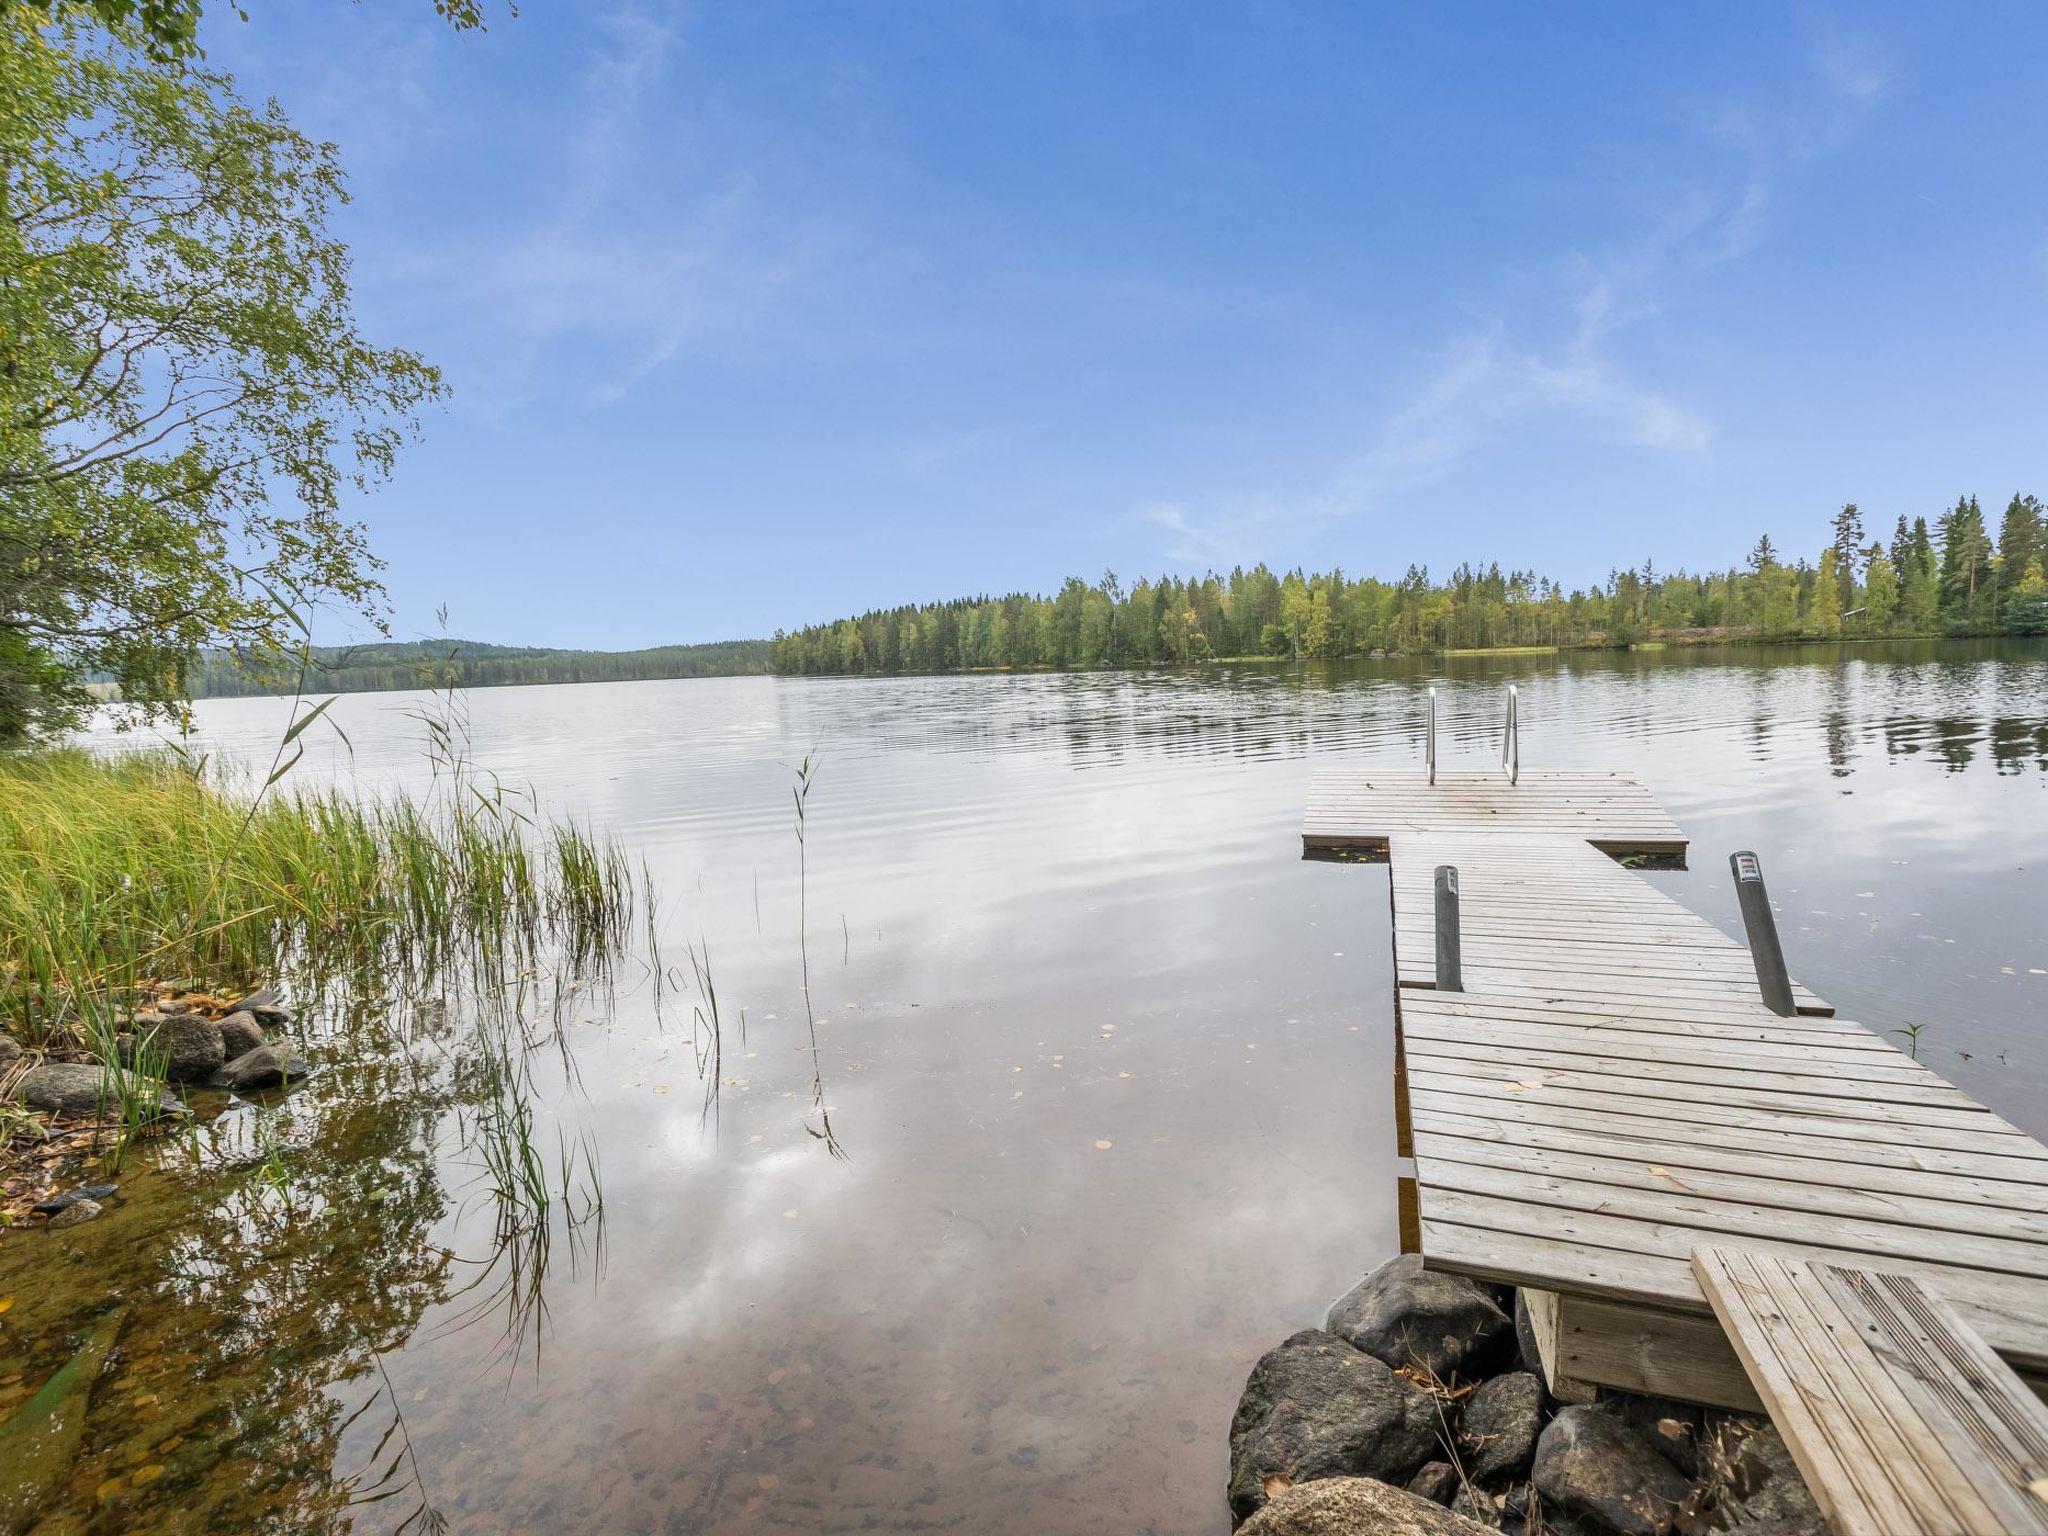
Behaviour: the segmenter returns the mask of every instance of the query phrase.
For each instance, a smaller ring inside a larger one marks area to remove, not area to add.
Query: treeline
[[[1327,657],[1491,647],[1623,645],[1654,639],[1769,639],[2048,633],[2048,519],[2038,498],[2014,496],[1993,538],[1976,497],[1964,497],[1934,522],[1901,517],[1889,540],[1868,538],[1853,503],[1835,517],[1832,542],[1812,561],[1786,562],[1765,535],[1743,567],[1715,573],[1618,569],[1602,584],[1569,591],[1537,573],[1461,564],[1445,582],[1414,566],[1398,581],[1252,567],[1190,579],[1168,576],[1123,586],[1112,571],[1094,585],[1071,576],[1054,596],[1015,594],[879,610],[774,636],[771,660],[777,673],[802,674],[1139,665],[1251,656]]]
[[[302,686],[308,691],[326,693],[400,690],[452,686],[460,687],[666,679],[765,673],[770,669],[770,644],[763,640],[729,641],[612,652],[517,647],[456,640],[384,642],[347,647],[316,647],[310,653]],[[295,676],[274,666],[256,667],[229,652],[203,653],[187,676],[192,698],[268,694],[295,685]]]

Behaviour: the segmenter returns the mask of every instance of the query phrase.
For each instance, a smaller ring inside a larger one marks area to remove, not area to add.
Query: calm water
[[[710,957],[728,1033],[718,1110],[708,1118],[688,1036],[693,987],[656,1008],[644,975],[570,1027],[574,1083],[553,1055],[539,1065],[547,1116],[594,1136],[606,1215],[540,1253],[498,1250],[442,1080],[393,1056],[328,1053],[326,1074],[279,1108],[229,1107],[88,1227],[0,1238],[0,1408],[26,1396],[110,1301],[128,1310],[47,1530],[395,1529],[425,1495],[456,1530],[1224,1532],[1225,1428],[1249,1363],[1392,1250],[1389,941],[1385,869],[1302,861],[1296,831],[1310,769],[1333,759],[1419,761],[1420,688],[1446,685],[1446,756],[1488,759],[1505,678],[1521,683],[1524,766],[1613,765],[1642,776],[1693,837],[1693,869],[1650,878],[1727,929],[1738,929],[1724,858],[1736,846],[1763,854],[1795,973],[1849,1014],[1885,1030],[1922,1023],[1921,1056],[2036,1134],[2048,1131],[2048,646],[1960,645],[1754,652],[1101,676],[819,681],[757,679],[483,691],[470,698],[478,761],[626,838],[663,886],[666,962],[687,977],[686,944]],[[368,790],[420,775],[414,700],[381,694],[338,704],[354,753],[315,752]],[[843,1160],[817,1138],[801,982],[791,766],[810,751],[821,761],[809,811],[809,956],[823,1087]],[[267,762],[282,706],[222,700],[199,709],[211,747]],[[297,1200],[284,1217],[257,1198],[257,1148],[283,1145]],[[391,1465],[395,1497],[351,1507]]]

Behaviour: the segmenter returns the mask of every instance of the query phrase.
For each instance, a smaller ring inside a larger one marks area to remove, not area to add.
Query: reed
[[[637,905],[649,894],[644,875],[617,845],[573,821],[544,821],[458,776],[427,794],[362,800],[338,789],[255,787],[171,750],[106,760],[72,750],[0,758],[0,1021],[33,1046],[110,1039],[140,977],[196,976],[215,982],[375,973],[402,983],[427,984],[458,970],[480,980],[550,955],[568,966],[606,968],[627,950]]]

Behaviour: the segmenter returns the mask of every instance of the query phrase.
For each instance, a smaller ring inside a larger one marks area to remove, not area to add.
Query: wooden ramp
[[[1911,1277],[1738,1249],[1700,1248],[1691,1265],[1837,1536],[2048,1536],[2048,1409],[1931,1289]]]
[[[1862,1025],[1832,1017],[1827,1003],[1795,987],[1798,1017],[1779,1017],[1762,1006],[1748,950],[1608,856],[1683,854],[1684,835],[1639,784],[1621,774],[1527,774],[1513,787],[1502,776],[1343,769],[1317,774],[1303,831],[1305,848],[1362,850],[1391,860],[1397,978],[1397,1118],[1414,1173],[1404,1186],[1404,1240],[1429,1266],[1516,1285],[1538,1302],[1538,1339],[1560,1396],[1598,1384],[1753,1410],[1759,1399],[1691,1265],[1695,1248],[1737,1245],[1783,1257],[1912,1274],[2024,1376],[2048,1375],[2048,1150]],[[1434,991],[1433,868],[1459,867],[1464,991]]]

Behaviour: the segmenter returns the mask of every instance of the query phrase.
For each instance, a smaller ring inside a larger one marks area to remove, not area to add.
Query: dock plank
[[[2048,1536],[2048,1408],[1937,1293],[1909,1276],[1733,1248],[1701,1247],[1690,1256],[1697,1279],[1837,1536],[1891,1536],[1906,1531],[1935,1536]]]

